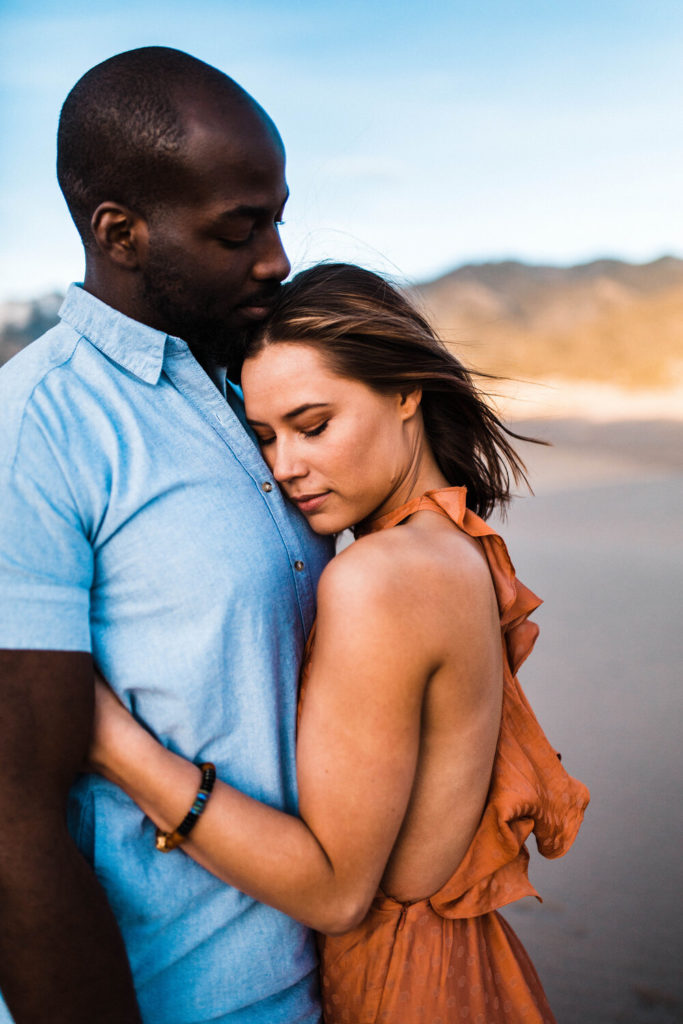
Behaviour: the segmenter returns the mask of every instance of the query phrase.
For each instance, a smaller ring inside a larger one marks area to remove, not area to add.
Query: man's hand
[[[141,1024],[124,945],[104,894],[92,872],[76,848],[66,828],[65,811],[68,790],[86,755],[93,719],[93,665],[89,653],[49,651],[0,651],[0,678],[2,705],[0,724],[0,892],[2,903],[2,926],[0,930],[0,988],[17,1024]]]

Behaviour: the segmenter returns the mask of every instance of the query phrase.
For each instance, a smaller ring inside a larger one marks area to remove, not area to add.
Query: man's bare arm
[[[0,904],[3,912],[0,933],[0,988],[17,1024],[137,1024],[141,1021],[123,942],[106,898],[93,873],[77,849],[66,828],[66,795],[87,751],[93,715],[93,667],[89,653],[42,651],[0,651]]]

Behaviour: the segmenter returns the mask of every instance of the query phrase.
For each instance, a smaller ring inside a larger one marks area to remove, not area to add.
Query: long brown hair
[[[511,478],[528,484],[524,465],[507,439],[531,440],[506,428],[474,384],[470,373],[437,337],[428,323],[401,292],[380,276],[353,264],[322,263],[300,273],[284,286],[268,320],[247,346],[247,358],[268,345],[283,342],[299,342],[319,349],[332,370],[342,376],[360,381],[382,394],[395,394],[422,388],[422,406],[426,435],[439,467],[450,484],[467,486],[467,506],[485,519],[496,506],[505,506],[510,500]]]

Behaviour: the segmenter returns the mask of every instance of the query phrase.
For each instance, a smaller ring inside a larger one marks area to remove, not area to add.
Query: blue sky
[[[103,2],[0,0],[0,128],[4,146],[0,175],[0,299],[38,295],[82,277],[81,250],[54,178],[54,141],[60,104],[73,83],[92,65],[119,51],[153,43],[180,47],[225,70],[251,91],[275,119],[286,142],[291,200],[286,213],[285,242],[296,266],[324,257],[354,259],[407,280],[424,280],[464,262],[516,256],[530,261],[568,263],[608,254],[643,261],[668,252],[683,254],[682,180],[683,152],[683,4],[678,0],[426,0],[422,2],[226,0]]]

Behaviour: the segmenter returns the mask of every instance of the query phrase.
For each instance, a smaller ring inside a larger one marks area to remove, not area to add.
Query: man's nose
[[[277,224],[272,229],[264,240],[263,248],[254,265],[252,272],[253,277],[259,280],[283,281],[287,276],[292,268],[284,249]]]

